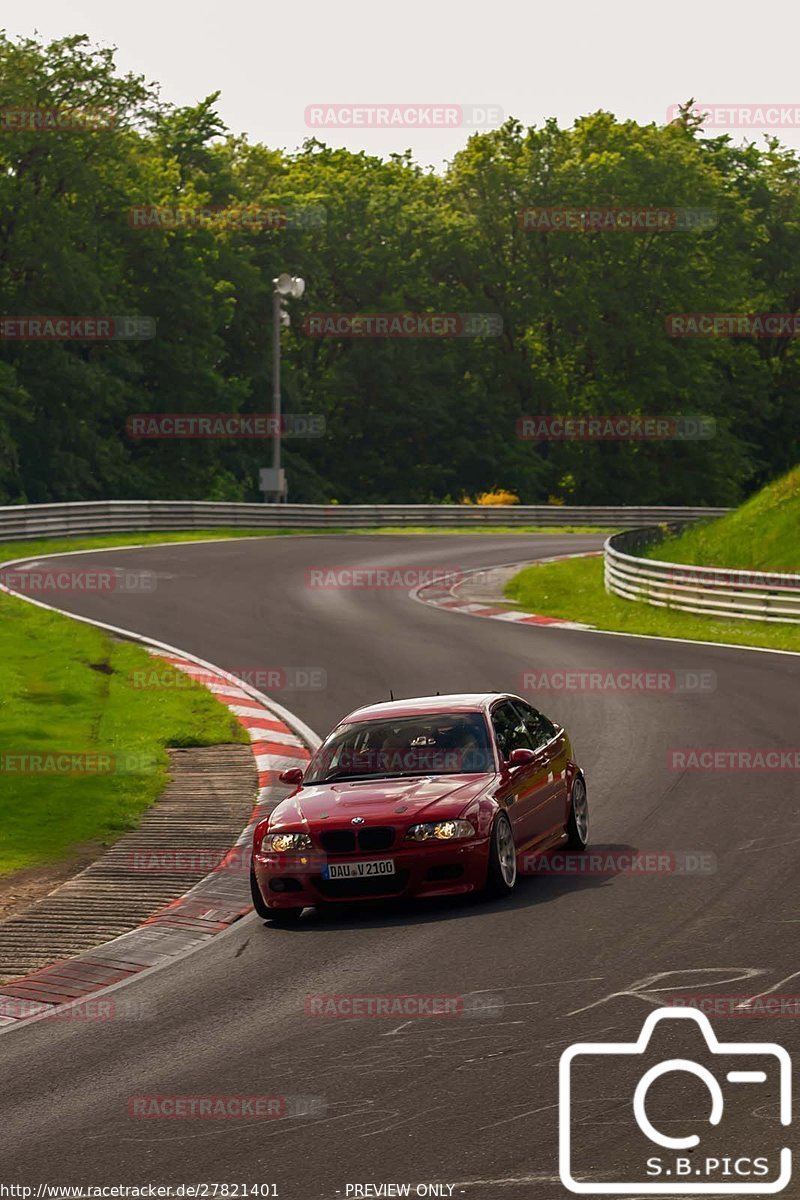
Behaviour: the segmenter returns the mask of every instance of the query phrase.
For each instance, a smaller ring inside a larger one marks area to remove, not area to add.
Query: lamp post
[[[272,464],[271,472],[261,471],[261,486],[266,494],[272,493],[275,503],[281,503],[286,497],[285,478],[281,469],[281,399],[280,376],[280,330],[290,324],[290,317],[285,305],[289,298],[299,299],[305,291],[305,283],[302,278],[283,273],[273,280],[273,350],[272,373],[274,430]]]

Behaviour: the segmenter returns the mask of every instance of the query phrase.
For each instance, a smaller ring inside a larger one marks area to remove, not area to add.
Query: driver
[[[377,756],[378,770],[394,773],[402,773],[409,750],[409,740],[408,736],[394,730],[390,729],[384,738]]]

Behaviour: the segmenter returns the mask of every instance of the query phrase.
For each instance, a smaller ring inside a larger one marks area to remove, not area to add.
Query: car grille
[[[358,834],[359,849],[363,852],[381,851],[389,849],[394,842],[395,830],[390,827],[373,827],[361,829]]]
[[[347,830],[338,830],[334,831],[329,831],[321,835],[320,839],[324,850],[328,853],[337,854],[352,852],[356,850],[356,843],[355,832]]]
[[[402,892],[407,885],[411,874],[407,871],[401,871],[389,876],[360,879],[327,880],[318,875],[312,878],[313,885],[322,896],[329,899],[365,898],[372,896],[387,896]]]
[[[343,854],[358,852],[367,853],[387,850],[392,846],[395,836],[395,830],[391,827],[370,827],[360,829],[357,833],[353,830],[329,830],[321,835],[320,840],[324,850],[330,854]]]

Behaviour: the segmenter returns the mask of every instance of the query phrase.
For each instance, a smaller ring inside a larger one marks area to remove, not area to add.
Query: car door
[[[556,725],[540,712],[524,701],[515,700],[514,704],[521,716],[542,769],[546,772],[547,780],[541,795],[541,802],[531,817],[532,837],[545,841],[563,832],[567,811],[567,740],[563,728]]]
[[[531,763],[510,769],[505,765],[503,781],[497,795],[500,800],[505,802],[518,850],[523,848],[537,836],[536,831],[544,819],[536,814],[547,803],[549,784],[548,776],[549,760],[538,757]],[[512,751],[519,748],[534,750],[533,742],[522,715],[510,699],[498,701],[491,711],[491,720],[501,760],[505,764]]]

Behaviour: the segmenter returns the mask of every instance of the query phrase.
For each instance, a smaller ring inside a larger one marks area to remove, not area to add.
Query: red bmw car
[[[315,753],[305,771],[295,767],[282,772],[280,779],[295,788],[255,830],[251,874],[252,899],[257,913],[274,924],[293,924],[306,906],[371,898],[426,897],[487,890],[499,896],[511,893],[517,881],[519,855],[562,847],[581,852],[588,840],[588,807],[584,774],[575,761],[567,732],[515,695],[491,693],[446,695],[393,701],[361,708],[344,718]]]

